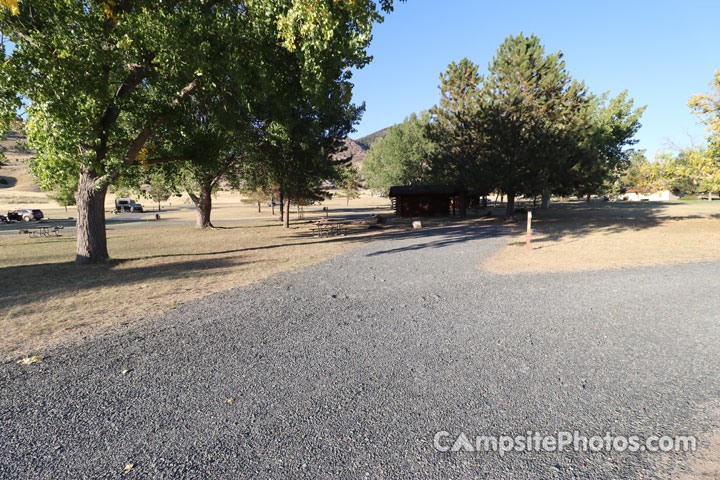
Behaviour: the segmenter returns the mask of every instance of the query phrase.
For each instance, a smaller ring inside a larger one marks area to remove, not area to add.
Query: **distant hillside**
[[[364,159],[366,155],[366,149],[364,148],[355,141],[347,137],[345,141],[346,150],[335,155],[335,159],[347,159],[351,157],[352,165],[359,169],[362,169],[362,164]]]
[[[387,130],[392,127],[387,127],[356,140],[354,141],[366,150],[369,150],[372,144],[381,139],[385,138],[387,134]]]
[[[32,155],[32,153],[22,145],[26,141],[26,137],[23,133],[11,130],[7,132],[5,140],[0,141],[0,152],[5,154],[8,160],[15,160],[18,158],[24,158]]]
[[[11,131],[7,133],[5,140],[0,141],[0,150],[5,158],[0,163],[0,203],[8,203],[7,195],[16,196],[20,193],[24,195],[28,193],[40,193],[41,191],[35,183],[33,178],[29,171],[27,162],[34,154],[22,145],[26,139],[25,135],[19,132]]]

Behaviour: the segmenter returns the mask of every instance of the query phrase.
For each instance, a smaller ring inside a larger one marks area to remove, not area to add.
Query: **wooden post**
[[[531,225],[532,221],[532,212],[528,210],[527,217],[527,223],[526,244],[526,249],[530,250],[531,249],[530,245],[531,241],[531,233],[532,229]]]

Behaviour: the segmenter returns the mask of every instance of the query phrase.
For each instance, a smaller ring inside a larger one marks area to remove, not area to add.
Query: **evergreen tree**
[[[507,195],[506,219],[513,217],[515,196],[520,192],[532,195],[541,194],[569,184],[568,172],[580,152],[580,141],[590,133],[591,102],[583,84],[572,79],[566,70],[562,52],[547,54],[538,37],[521,35],[508,37],[500,46],[489,67],[489,74],[483,84],[482,94],[483,98],[478,129],[484,134],[486,170],[494,172],[498,179],[496,186]]]

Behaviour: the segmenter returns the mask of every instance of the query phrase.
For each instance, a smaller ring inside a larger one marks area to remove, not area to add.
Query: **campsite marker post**
[[[532,212],[528,210],[527,215],[527,224],[526,245],[526,249],[530,250],[531,234]]]

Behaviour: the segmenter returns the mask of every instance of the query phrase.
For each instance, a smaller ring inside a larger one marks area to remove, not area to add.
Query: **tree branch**
[[[135,164],[138,156],[144,146],[151,137],[156,129],[166,121],[166,115],[163,114],[158,117],[153,125],[145,127],[131,142],[128,150],[124,157],[121,165],[117,170],[108,173],[99,178],[99,183],[116,181],[121,175],[123,170],[129,168]],[[200,78],[196,77],[180,91],[179,96],[168,103],[169,108],[177,106],[195,91],[199,86]]]

